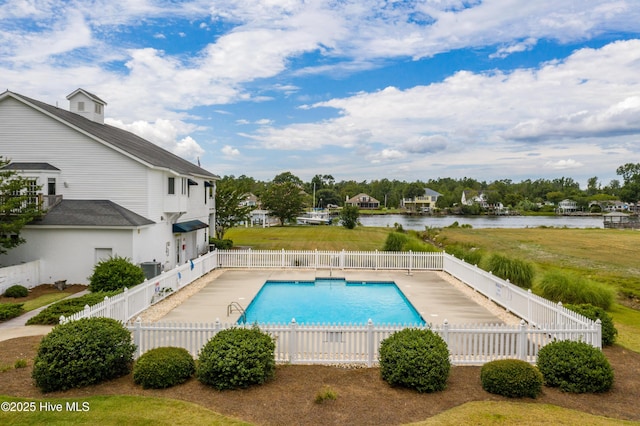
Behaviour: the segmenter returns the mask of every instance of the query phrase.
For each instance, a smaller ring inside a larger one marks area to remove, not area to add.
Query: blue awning
[[[207,224],[199,220],[190,220],[192,221],[187,221],[173,224],[172,229],[174,233],[182,233],[195,231],[199,229],[206,228],[209,226]]]

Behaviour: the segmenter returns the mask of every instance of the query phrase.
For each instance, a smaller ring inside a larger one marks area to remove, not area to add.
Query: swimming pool
[[[298,324],[366,324],[370,318],[376,324],[424,325],[425,321],[402,293],[394,282],[361,282],[333,278],[311,281],[266,281],[258,293],[245,310],[246,323],[289,323],[294,317]],[[237,322],[241,323],[244,318],[241,317]]]

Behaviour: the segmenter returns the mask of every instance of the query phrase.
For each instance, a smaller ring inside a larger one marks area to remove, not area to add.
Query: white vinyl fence
[[[580,340],[601,349],[601,324],[533,294],[489,273],[445,253],[387,252],[305,251],[219,250],[207,254],[175,269],[164,273],[119,295],[109,298],[68,318],[61,318],[61,322],[92,316],[108,316],[126,323],[148,307],[216,268],[334,269],[344,270],[349,269],[425,271],[443,271],[455,277],[523,320],[519,326],[480,324],[459,325],[447,324],[425,326],[442,336],[447,343],[453,364],[481,364],[495,359],[514,358],[535,362],[539,349],[552,340]],[[293,323],[282,325],[261,324],[260,328],[277,338],[276,360],[281,362],[302,363],[357,363],[371,365],[377,362],[377,353],[380,341],[405,326],[387,326],[370,324],[361,326],[327,325],[301,325]],[[234,324],[144,324],[137,321],[127,326],[132,332],[139,355],[150,349],[161,346],[183,346],[196,356],[202,346],[221,329],[239,326]]]
[[[0,268],[0,295],[4,293],[6,289],[14,285],[20,285],[30,289],[40,284],[40,263],[39,259],[34,261],[12,266]]]

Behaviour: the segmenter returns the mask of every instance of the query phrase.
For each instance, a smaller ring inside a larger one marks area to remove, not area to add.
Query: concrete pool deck
[[[402,271],[333,271],[332,276],[346,279],[348,281],[393,281],[413,305],[427,323],[440,324],[447,320],[451,324],[500,324],[504,323],[500,316],[473,300],[468,293],[447,282],[438,272],[414,272],[410,275]],[[279,270],[226,270],[208,280],[203,288],[167,313],[158,321],[165,322],[192,323],[213,323],[218,319],[223,323],[237,322],[241,312],[235,310],[228,316],[228,307],[233,301],[246,308],[267,280],[313,281],[317,277],[329,277],[328,271],[314,270],[291,271]]]

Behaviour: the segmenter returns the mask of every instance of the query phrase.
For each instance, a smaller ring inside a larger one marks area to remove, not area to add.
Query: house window
[[[56,195],[56,179],[54,178],[48,178],[47,193],[49,195]]]
[[[80,112],[84,112],[85,110],[85,103],[83,102],[78,102],[77,106],[77,110]]]
[[[103,110],[103,106],[101,104],[97,104],[96,102],[94,109],[95,113],[98,114],[102,114]]]
[[[175,178],[171,177],[169,177],[168,180],[168,194],[170,195],[174,195],[175,193]]]

